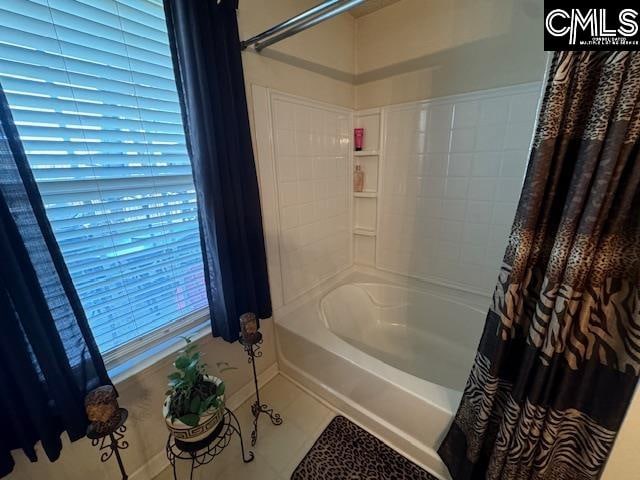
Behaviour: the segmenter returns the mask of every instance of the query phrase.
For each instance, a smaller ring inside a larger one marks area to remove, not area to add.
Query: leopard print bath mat
[[[337,416],[329,424],[292,474],[291,480],[438,480],[436,478],[386,445],[381,441],[342,416]]]

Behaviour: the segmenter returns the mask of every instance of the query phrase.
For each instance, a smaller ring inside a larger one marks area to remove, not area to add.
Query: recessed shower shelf
[[[354,235],[365,236],[370,237],[374,237],[377,235],[376,234],[375,230],[371,229],[362,228],[356,227],[353,231]]]
[[[376,198],[377,196],[377,192],[375,191],[363,191],[361,192],[355,192],[354,191],[353,196],[357,198]]]
[[[379,152],[377,151],[354,151],[353,154],[355,157],[370,156],[375,156],[379,155]]]

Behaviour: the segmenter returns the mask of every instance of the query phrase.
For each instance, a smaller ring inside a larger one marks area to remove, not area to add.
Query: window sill
[[[189,329],[169,337],[153,345],[141,352],[116,365],[112,366],[107,365],[109,375],[112,381],[115,385],[119,384],[173,355],[184,347],[184,342],[183,337],[188,337],[195,341],[203,338],[211,334],[211,326],[208,318]]]

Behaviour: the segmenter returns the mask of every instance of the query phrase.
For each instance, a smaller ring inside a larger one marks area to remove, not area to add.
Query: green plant
[[[173,422],[176,418],[188,426],[197,426],[204,412],[212,408],[218,408],[220,404],[220,396],[224,395],[225,388],[224,381],[217,384],[206,380],[206,371],[207,365],[201,361],[201,355],[196,344],[192,342],[190,338],[183,337],[187,346],[180,352],[174,363],[176,370],[169,375],[169,389],[166,393],[169,397],[169,405],[167,417]],[[226,363],[219,363],[217,368],[220,372],[231,369]],[[219,369],[222,364],[225,368]]]

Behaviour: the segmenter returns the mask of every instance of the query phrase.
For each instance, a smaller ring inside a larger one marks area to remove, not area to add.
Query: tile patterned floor
[[[289,480],[292,472],[336,413],[319,402],[282,376],[278,375],[261,389],[261,400],[271,406],[282,415],[284,422],[281,426],[273,426],[265,416],[261,416],[258,441],[253,450],[255,454],[254,462],[243,464],[241,460],[239,443],[236,436],[220,456],[215,458],[212,463],[194,470],[194,480],[236,479],[241,480]],[[250,410],[252,398],[235,411],[241,425],[245,439],[245,447],[249,447],[252,417]],[[188,479],[188,462],[178,462],[177,474],[179,480]],[[169,480],[173,478],[171,469],[167,468],[154,480]]]

